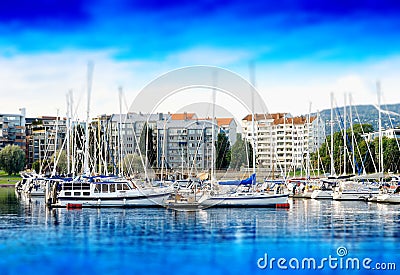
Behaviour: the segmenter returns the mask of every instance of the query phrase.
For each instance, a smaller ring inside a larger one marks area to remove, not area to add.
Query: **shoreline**
[[[0,188],[14,188],[15,186],[15,184],[0,184]]]

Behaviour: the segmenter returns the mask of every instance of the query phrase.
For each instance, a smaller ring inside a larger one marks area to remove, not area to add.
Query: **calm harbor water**
[[[386,205],[362,202],[348,202],[301,200],[292,201],[291,209],[210,209],[194,212],[175,211],[164,209],[89,209],[75,210],[59,209],[47,210],[41,200],[29,200],[16,197],[12,189],[2,189],[0,195],[0,274],[272,274],[286,273],[303,274],[396,274],[397,270],[376,270],[376,264],[393,269],[393,262],[400,270],[400,205]],[[345,262],[349,257],[360,259],[370,258],[369,270],[363,267],[346,269]],[[301,266],[305,258],[314,258],[318,266],[307,266],[307,261]],[[331,261],[332,266],[320,260],[329,257],[337,259],[337,267]],[[287,260],[278,268],[277,261],[270,263],[271,258],[283,258]],[[290,270],[283,270],[285,266]]]

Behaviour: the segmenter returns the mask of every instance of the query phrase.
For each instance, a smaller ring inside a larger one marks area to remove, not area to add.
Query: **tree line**
[[[353,165],[356,174],[369,173],[374,173],[379,172],[379,139],[378,137],[371,141],[367,141],[363,135],[373,132],[373,126],[370,124],[354,124],[352,132],[350,128],[346,130],[346,158],[344,156],[344,131],[335,132],[333,136],[333,157],[334,167],[336,174],[349,174],[353,173]],[[400,170],[400,153],[398,139],[392,138],[382,137],[383,161],[383,168],[385,172],[393,172],[398,173]],[[328,136],[325,143],[323,143],[319,150],[311,155],[311,161],[314,168],[319,167],[326,172],[330,174],[331,160],[330,150],[331,142],[331,136]],[[344,171],[344,161],[346,160],[346,171]]]

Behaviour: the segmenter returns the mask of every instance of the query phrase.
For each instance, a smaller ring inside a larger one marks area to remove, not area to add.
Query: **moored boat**
[[[332,189],[335,182],[333,182],[325,180],[321,180],[321,184],[319,188],[320,189],[313,190],[313,192],[311,196],[312,199],[333,199],[333,189]]]
[[[78,205],[82,205],[82,207],[159,207],[163,206],[164,202],[173,192],[172,187],[143,187],[139,184],[130,180],[123,178],[98,176],[96,177],[83,177],[70,181],[66,181],[53,185],[51,193],[53,202],[50,206],[57,207],[65,207],[69,204]]]
[[[236,186],[236,190],[226,190],[219,188],[203,195],[199,200],[199,203],[204,207],[261,207],[284,208],[289,208],[288,198],[288,194],[281,193],[282,188],[276,188],[274,192],[268,192],[256,188],[255,173],[250,178],[240,181],[234,181],[226,182],[226,185],[231,185]],[[224,185],[224,183],[220,181],[219,185]]]
[[[377,196],[377,202],[386,203],[400,203],[400,194],[382,194]]]
[[[388,192],[378,195],[376,200],[377,202],[386,203],[400,203],[400,185],[396,187],[396,189],[392,192]]]
[[[367,200],[375,196],[379,196],[379,188],[376,184],[366,183],[362,183],[350,181],[344,181],[339,184],[339,186],[334,189],[333,196],[333,200],[345,200],[352,201],[363,200]]]
[[[311,198],[314,199],[333,199],[333,190],[324,190],[320,189],[318,190],[314,190],[312,194],[311,193]]]

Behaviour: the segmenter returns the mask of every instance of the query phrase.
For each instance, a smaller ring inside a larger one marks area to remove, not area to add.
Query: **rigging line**
[[[350,153],[347,147],[348,146],[349,146],[351,151],[353,152],[353,147],[352,149],[351,143],[348,137],[348,135],[346,135],[346,141],[345,148],[346,152],[349,156],[350,157]],[[336,110],[338,114],[338,118],[339,118],[341,123],[338,125],[344,127],[344,123],[339,110],[338,111],[338,107],[336,107]],[[353,166],[354,164],[358,171],[359,169],[359,165],[357,161],[355,160],[354,159],[355,163],[353,164],[351,160],[352,158],[349,158],[351,164],[352,164]],[[346,129],[344,129],[343,130],[344,131],[346,131]],[[348,142],[350,144],[348,145],[347,144]],[[340,127],[341,129],[342,130],[342,128]],[[344,136],[344,133],[343,134]],[[346,174],[346,171],[345,172]]]
[[[370,143],[366,141],[366,144],[369,155],[370,153],[371,158],[375,171],[376,174],[377,172],[377,168],[375,163],[374,158],[371,151],[369,144]],[[354,108],[356,112],[357,118],[359,122],[360,127],[362,131],[363,135],[365,135],[365,133],[363,125],[361,122],[360,116],[359,115],[358,110],[356,106],[354,106]]]
[[[399,114],[392,112],[389,111],[388,108],[387,104],[384,104],[385,108],[386,106],[387,113],[391,126],[392,129],[394,129],[394,126],[392,122],[392,117],[391,119],[390,113],[395,113],[393,114],[399,115]],[[395,138],[396,142],[397,145],[399,150],[400,150],[400,145],[398,139],[399,138]],[[381,97],[382,97],[384,102],[386,101],[384,101],[384,97],[382,94]]]

